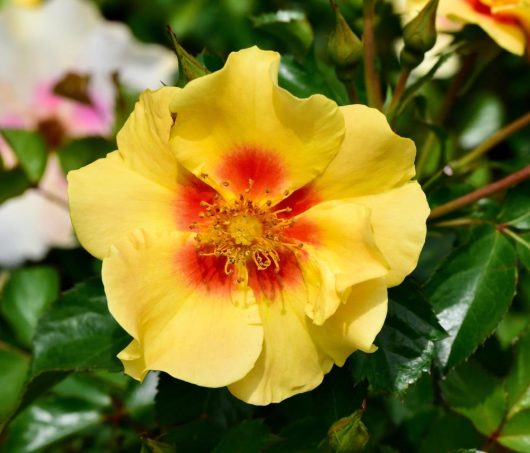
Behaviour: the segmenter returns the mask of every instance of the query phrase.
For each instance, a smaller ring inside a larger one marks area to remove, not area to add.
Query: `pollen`
[[[237,245],[249,246],[261,237],[263,228],[262,227],[262,223],[255,216],[241,215],[232,218],[228,227],[228,231]]]
[[[280,269],[280,252],[282,248],[301,249],[301,243],[292,243],[285,231],[294,225],[295,220],[285,216],[293,210],[289,207],[276,210],[269,199],[257,201],[250,197],[253,181],[249,180],[249,186],[235,200],[225,200],[217,194],[211,202],[200,201],[201,210],[196,221],[192,222],[189,229],[196,232],[195,237],[196,247],[200,256],[212,256],[224,260],[224,270],[227,275],[235,275],[238,283],[246,284],[248,280],[248,266],[255,266],[257,270],[261,271],[272,268],[278,273]]]

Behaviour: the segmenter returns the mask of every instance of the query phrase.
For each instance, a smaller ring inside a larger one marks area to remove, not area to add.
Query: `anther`
[[[230,185],[229,181],[223,181],[222,184],[224,187],[228,187]]]

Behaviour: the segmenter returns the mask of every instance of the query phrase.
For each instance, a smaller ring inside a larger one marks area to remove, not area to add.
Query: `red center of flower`
[[[493,18],[497,21],[508,24],[516,25],[520,22],[517,18],[507,12],[496,12],[494,13],[492,9],[498,7],[510,7],[515,6],[519,2],[516,0],[495,0],[491,1],[477,0],[467,0],[474,10],[479,13]]]
[[[270,199],[256,201],[250,196],[255,182],[249,178],[247,187],[234,201],[226,201],[217,193],[210,202],[200,201],[201,210],[198,215],[198,220],[192,222],[190,226],[191,231],[196,231],[195,239],[198,252],[200,256],[212,256],[225,259],[224,270],[227,275],[236,274],[238,283],[248,284],[248,271],[247,264],[254,265],[257,270],[265,270],[273,267],[276,273],[280,271],[280,249],[298,250],[304,246],[301,242],[294,242],[286,233],[295,223],[295,219],[284,216],[293,210],[288,206],[277,208],[273,207]],[[231,184],[225,181],[225,185]]]

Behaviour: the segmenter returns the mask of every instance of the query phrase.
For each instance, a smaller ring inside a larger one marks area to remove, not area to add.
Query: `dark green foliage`
[[[355,377],[360,380],[366,378],[374,390],[386,392],[399,392],[406,389],[420,378],[423,373],[429,371],[435,351],[435,343],[446,336],[435,317],[430,306],[416,286],[410,282],[393,289],[390,293],[389,308],[386,322],[376,342],[379,351],[369,355],[358,353],[354,354],[352,362]]]
[[[41,320],[38,326],[33,342],[34,355],[30,375],[35,376],[47,371],[65,371],[95,369],[101,369],[113,371],[118,371],[123,368],[115,355],[124,348],[130,340],[129,336],[121,329],[110,315],[108,311],[102,285],[100,279],[93,279],[79,285],[65,294]]]
[[[3,301],[1,307],[2,314],[9,324],[14,336],[26,347],[30,346],[38,321],[46,308],[58,297],[59,287],[58,275],[54,269],[49,267],[31,267],[17,270],[12,274],[3,291]]]
[[[371,453],[530,452],[530,182],[505,188],[428,223],[428,236],[417,267],[401,286],[389,289],[388,319],[375,341],[378,350],[371,354],[355,351],[342,368],[334,367],[314,390],[265,407],[254,407],[234,398],[226,388],[212,389],[198,387],[154,371],[140,384],[124,374],[116,355],[131,339],[109,314],[100,276],[101,263],[80,248],[52,250],[40,263],[27,263],[16,269],[0,269],[0,452],[127,452],[158,453],[181,452],[366,452]],[[503,51],[478,27],[469,26],[456,33],[456,40],[431,61],[431,69],[409,78],[400,101],[389,115],[388,108],[401,69],[394,43],[403,36],[399,17],[392,13],[391,1],[376,3],[376,66],[391,127],[399,134],[414,140],[421,165],[417,176],[433,208],[492,183],[530,164],[530,134],[527,126],[471,162],[464,160],[471,150],[528,110],[530,69],[525,59]],[[125,22],[139,39],[171,46],[167,25],[174,30],[180,62],[180,79],[161,82],[183,84],[221,68],[229,52],[253,45],[282,52],[278,84],[296,96],[325,95],[341,106],[367,100],[359,42],[349,47],[332,34],[336,24],[334,6],[342,13],[340,27],[363,37],[363,1],[337,0],[333,7],[325,1],[288,2],[247,0],[197,0],[138,2],[103,0],[96,2],[108,19]],[[56,153],[64,173],[83,167],[117,148],[115,136],[66,139],[54,150],[36,130],[3,129],[0,133],[19,162],[13,167],[0,155],[0,204],[8,203],[28,189],[38,190],[48,159]],[[139,96],[122,86],[118,76],[114,131],[119,131]],[[425,29],[425,19],[406,40],[420,54],[434,42],[433,28]],[[463,67],[469,66],[459,86],[453,86],[455,77],[434,79],[457,52]],[[336,68],[347,63],[347,76]],[[455,97],[444,113],[449,94]]]
[[[30,182],[35,183],[39,181],[45,170],[47,159],[47,153],[46,144],[44,140],[38,133],[15,129],[2,129],[1,134],[17,157],[19,163],[25,174]]]
[[[477,229],[467,244],[456,250],[443,264],[426,286],[426,294],[442,326],[448,333],[447,337],[438,342],[436,347],[438,363],[445,368],[450,368],[468,357],[493,331],[508,309],[514,295],[517,272],[515,248],[509,239],[493,227],[486,226]]]

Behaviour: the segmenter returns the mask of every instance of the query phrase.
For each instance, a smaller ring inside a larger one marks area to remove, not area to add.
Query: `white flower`
[[[13,4],[8,5],[0,11],[0,127],[18,127],[35,130],[47,124],[59,125],[60,134],[67,138],[110,134],[113,122],[115,91],[112,74],[117,73],[122,84],[134,90],[155,89],[170,81],[177,68],[176,59],[171,51],[157,45],[139,43],[124,24],[105,21],[93,3],[81,0],[50,0],[39,6],[31,8]],[[0,206],[0,265],[11,266],[19,264],[26,259],[41,259],[52,246],[67,247],[75,244],[68,212],[57,199],[66,201],[66,183],[56,156],[51,154],[45,174],[38,189],[30,189],[20,196],[9,200]],[[89,77],[88,93],[91,103],[87,105],[53,94],[53,87],[69,74]],[[4,142],[0,142],[0,154],[6,167],[16,165],[16,160]],[[49,137],[51,151],[54,146],[53,137]],[[46,198],[44,192],[54,196]]]

